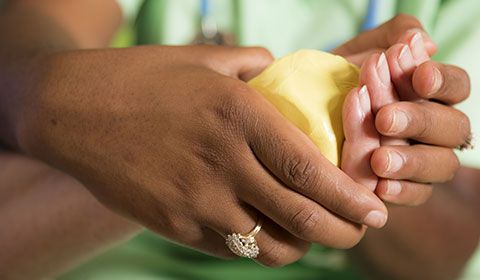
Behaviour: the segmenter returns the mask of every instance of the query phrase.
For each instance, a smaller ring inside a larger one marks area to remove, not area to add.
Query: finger
[[[276,177],[293,190],[315,201],[331,211],[355,223],[362,223],[374,227],[382,227],[386,221],[387,213],[385,206],[377,197],[364,187],[357,183],[322,156],[319,150],[305,134],[288,121],[269,103],[258,94],[257,98],[250,100],[251,107],[259,109],[253,115],[249,115],[250,119],[245,120],[247,140],[252,150],[257,157]]]
[[[406,100],[404,101],[414,100],[418,99],[418,97],[413,89],[412,82],[412,76],[416,67],[416,64],[411,51],[408,45],[402,44],[396,44],[387,50],[386,55],[390,71],[391,79],[395,87],[397,93],[400,100]]]
[[[390,72],[386,58],[385,53],[378,54],[378,53],[370,56],[361,67],[360,83],[368,86],[371,105],[373,113],[377,113],[380,108],[387,104],[390,104],[398,101],[398,97],[391,82]]]
[[[422,34],[419,32],[415,32],[411,34],[406,34],[405,38],[407,39],[400,41],[408,45],[414,59],[415,63],[417,66],[422,64],[430,59],[429,54],[427,51],[426,47],[422,38]]]
[[[330,212],[317,203],[288,188],[271,175],[272,174],[261,165],[252,153],[251,159],[243,172],[237,177],[248,185],[262,186],[257,188],[248,188],[243,185],[238,187],[238,196],[244,201],[255,208],[277,224],[292,234],[300,239],[330,247],[337,248],[350,248],[359,242],[365,231],[365,226],[358,225],[341,218]]]
[[[399,180],[393,180],[381,179],[379,183],[375,192],[380,198],[386,202],[398,205],[407,206],[416,206],[420,205],[424,203],[432,196],[433,188],[431,184],[418,183],[414,182]]]
[[[272,63],[274,59],[272,54],[267,49],[260,47],[237,47],[215,46],[196,46],[197,53],[197,57],[201,59],[203,64],[215,71],[224,75],[247,81],[256,76],[265,69],[268,65]]]
[[[380,53],[386,50],[384,49],[377,48],[375,49],[371,49],[363,52],[345,56],[345,59],[351,63],[359,67],[364,63],[367,58],[376,53]]]
[[[360,73],[360,83],[367,86],[371,102],[372,111],[375,115],[380,108],[388,104],[398,102],[398,96],[391,81],[390,72],[385,53],[377,54],[373,54],[363,63]],[[408,143],[405,139],[400,139],[383,136],[379,136],[381,145],[404,145]]]
[[[363,32],[351,40],[340,46],[333,51],[335,53],[344,56],[362,52],[374,48],[379,48],[386,49],[397,43],[407,43],[407,40],[411,38],[412,34],[419,32],[427,50],[429,55],[433,55],[436,50],[436,45],[426,32],[424,31],[421,23],[415,17],[408,15],[400,14],[385,23],[374,29]]]
[[[254,218],[254,211],[249,208],[241,207],[237,205],[231,205],[226,212],[222,212],[211,220],[206,222],[208,226],[218,233],[223,238],[222,247],[226,255],[232,254],[224,242],[228,234],[238,233],[244,235],[250,232],[255,226],[259,218],[263,219],[263,224],[261,230],[255,237],[259,250],[259,254],[255,260],[264,265],[272,267],[277,267],[292,263],[301,258],[309,249],[309,243],[292,235],[274,223],[260,215]]]
[[[369,164],[370,158],[374,150],[380,146],[379,138],[380,136],[375,129],[373,114],[371,110],[369,94],[366,85],[361,88],[355,88],[348,94],[344,102],[343,113],[343,123],[345,139],[343,146],[341,166],[342,170],[352,178],[356,182],[366,187],[372,191],[376,189],[377,177],[371,169]]]
[[[454,148],[465,143],[470,137],[470,122],[467,116],[462,112],[452,107],[429,101],[423,101],[421,102],[400,102],[388,105],[380,109],[376,117],[375,122],[378,132],[384,135],[399,138],[410,138],[424,143]]]
[[[280,267],[294,262],[300,259],[309,251],[310,243],[295,237],[273,222],[266,220],[262,229],[256,237],[258,244],[261,249],[259,255],[256,259],[257,262],[269,267]]]
[[[374,172],[380,177],[392,179],[399,179],[425,183],[434,183],[444,182],[452,179],[459,166],[459,162],[453,150],[448,148],[424,145],[419,145],[410,146],[387,146],[381,147],[374,152],[371,159],[371,165]]]
[[[456,104],[468,98],[470,91],[470,80],[466,71],[458,67],[451,65],[447,65],[432,61],[428,61],[417,68],[413,74],[412,80],[413,88],[419,97],[427,99],[433,99],[438,100],[447,104]]]

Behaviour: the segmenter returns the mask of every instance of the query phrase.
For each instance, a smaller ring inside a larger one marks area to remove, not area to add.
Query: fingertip
[[[366,60],[361,69],[360,79],[361,83],[367,85],[370,99],[371,110],[374,114],[384,105],[396,102],[398,98],[392,83],[392,78],[389,63],[385,52],[373,54]]]
[[[380,147],[373,152],[370,160],[370,164],[373,172],[378,176],[383,176],[387,167],[389,163],[388,161],[388,157],[386,156],[386,152],[384,148]]]
[[[246,47],[244,48],[231,48],[234,50],[240,49],[239,58],[242,64],[243,64],[239,70],[238,76],[242,80],[247,82],[249,81],[258,75],[275,60],[271,52],[267,49],[263,47]]]
[[[397,180],[380,179],[375,193],[383,200],[388,202],[390,197],[395,197],[401,194],[402,190],[402,184]]]
[[[375,126],[378,132],[385,135],[388,134],[391,129],[393,122],[393,118],[391,113],[388,107],[382,107],[377,113],[375,117]]]
[[[367,226],[379,229],[385,226],[386,223],[388,219],[388,216],[386,211],[373,210],[368,213],[363,222]]]
[[[434,42],[430,40],[426,40],[425,42],[425,46],[430,57],[434,55],[437,51],[438,47],[437,46]]]
[[[358,92],[357,96],[363,119],[367,113],[368,114],[371,110],[371,104],[369,95],[369,91],[367,87],[367,85],[363,85]]]
[[[398,180],[384,180],[379,181],[379,187],[376,193],[383,201],[393,204],[401,206],[418,206],[426,202],[431,196],[433,192],[433,186],[430,184],[412,182],[408,181]],[[398,189],[394,191],[399,193],[395,194],[389,194],[388,189],[392,186],[395,188],[400,187],[400,192]]]
[[[266,64],[273,62],[274,58],[273,54],[266,48],[265,47],[257,46],[253,46],[251,47],[246,47],[242,48],[246,51],[246,55],[253,55],[257,57],[263,62]]]
[[[417,66],[430,59],[427,52],[425,46],[422,35],[420,32],[416,32],[411,38],[408,44],[411,50]]]
[[[418,32],[421,36],[422,42],[428,56],[431,56],[436,53],[437,49],[437,45],[426,31],[420,28],[413,28],[409,30],[401,37],[399,41],[408,45],[414,35],[415,36]]]
[[[390,71],[391,78],[395,81],[395,80],[399,80],[403,77],[408,74],[413,70],[415,66],[411,52],[407,44],[395,44],[388,49],[385,53]]]
[[[420,97],[425,98],[434,98],[435,96],[443,86],[444,80],[443,75],[437,66],[433,62],[427,61],[419,66],[415,71],[412,78],[412,84],[415,91]]]
[[[370,88],[371,86],[372,76],[377,77],[376,68],[377,68],[377,64],[381,55],[380,53],[373,53],[365,60],[361,67],[360,72],[360,82],[363,84],[367,84]]]

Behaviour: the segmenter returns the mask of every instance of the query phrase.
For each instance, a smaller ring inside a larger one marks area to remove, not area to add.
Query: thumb
[[[212,55],[207,55],[205,58],[205,62],[209,68],[221,74],[246,81],[251,79],[256,76],[272,63],[274,59],[271,53],[266,48],[260,47],[229,47],[217,46],[212,49],[216,52]]]

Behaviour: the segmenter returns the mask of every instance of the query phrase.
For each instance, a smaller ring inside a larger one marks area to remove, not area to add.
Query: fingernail
[[[413,34],[420,33],[422,38],[425,45],[430,44],[428,45],[436,46],[436,45],[428,33],[427,33],[422,29],[417,28],[413,28],[407,31],[406,30],[406,34]]]
[[[432,69],[433,80],[432,82],[431,89],[427,95],[428,96],[432,95],[438,92],[442,86],[443,84],[443,76],[439,69],[438,68],[433,66]]]
[[[377,74],[380,80],[380,81],[384,87],[388,87],[390,82],[390,75],[388,66],[386,58],[385,53],[382,53],[379,58],[377,62],[376,67]]]
[[[408,45],[405,45],[401,50],[398,58],[398,62],[400,67],[404,72],[408,72],[412,70],[416,65],[410,49]]]
[[[380,228],[384,226],[387,220],[387,216],[386,214],[382,212],[377,210],[372,210],[374,211],[369,212],[367,216],[365,217],[364,222],[367,226],[370,226],[376,228]]]
[[[424,62],[429,58],[424,44],[422,35],[420,32],[416,32],[415,34],[410,41],[410,47],[414,58],[417,65],[419,65]]]
[[[387,188],[386,193],[388,195],[395,196],[401,193],[402,189],[401,183],[395,180],[389,180],[387,184]]]
[[[370,100],[368,90],[366,85],[363,85],[359,91],[358,96],[359,101],[362,112],[362,114],[363,114],[370,111],[371,109]]]
[[[389,133],[398,133],[403,131],[407,128],[409,121],[409,119],[406,113],[400,110],[395,110],[392,112],[391,121],[391,125],[389,129],[388,130]]]
[[[386,173],[391,174],[396,172],[401,169],[404,163],[403,157],[397,152],[392,150],[387,152],[387,160]]]

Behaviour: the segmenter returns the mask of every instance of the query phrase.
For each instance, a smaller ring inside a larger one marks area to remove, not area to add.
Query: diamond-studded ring
[[[226,242],[227,247],[235,254],[239,256],[253,259],[257,257],[260,251],[260,250],[255,239],[255,237],[261,229],[262,225],[262,221],[259,219],[253,230],[246,234],[234,233],[227,235]]]

